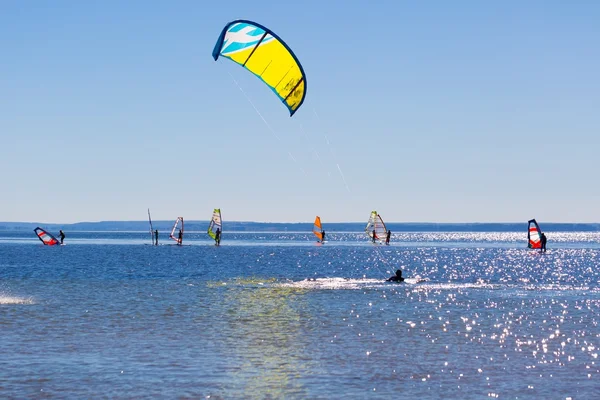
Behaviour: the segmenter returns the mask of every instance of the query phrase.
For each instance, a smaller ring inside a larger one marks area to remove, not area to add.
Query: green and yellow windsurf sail
[[[216,232],[218,228],[222,234],[222,220],[221,213],[220,209],[214,209],[212,217],[209,223],[207,234],[214,240],[216,239]]]

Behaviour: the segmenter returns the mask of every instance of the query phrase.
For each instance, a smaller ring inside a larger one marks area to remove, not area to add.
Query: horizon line
[[[102,220],[100,221],[57,222],[23,221],[0,221],[0,224],[38,224],[61,225],[89,224],[112,223],[147,223],[147,220]],[[496,222],[492,221],[481,222],[483,221],[461,222],[442,222],[420,221],[387,221],[386,224],[426,224],[439,225],[462,224],[525,224],[529,221]],[[226,223],[241,223],[264,224],[311,224],[314,222],[308,221],[291,221],[283,222],[236,220],[231,220]],[[543,224],[569,224],[592,225],[598,225],[600,222],[543,222]],[[358,221],[350,222],[346,221],[344,222],[328,222],[325,224],[364,224],[364,221]],[[210,219],[186,220],[183,221],[194,223],[205,223],[210,221]],[[153,223],[174,222],[170,220],[154,220]]]

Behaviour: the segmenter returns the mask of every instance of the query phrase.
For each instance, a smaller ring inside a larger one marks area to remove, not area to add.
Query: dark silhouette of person
[[[386,245],[389,245],[391,236],[391,230],[389,230],[387,231],[386,240]]]
[[[397,273],[393,276],[392,276],[385,281],[389,282],[404,282],[404,278],[402,276],[402,271],[403,270],[399,269],[395,272]]]
[[[377,235],[375,229],[373,229],[372,234],[372,241],[374,244],[377,238]]]
[[[180,229],[178,235],[178,245],[182,246],[182,240],[183,234],[182,229]]]
[[[63,231],[61,229],[59,232],[60,242],[61,246],[62,245],[64,241],[65,236],[66,237]]]
[[[321,242],[322,244],[325,240],[325,236],[326,234],[324,230],[321,231],[322,236],[321,238]]]
[[[546,248],[547,238],[545,234],[543,233],[542,232],[540,236],[541,242],[540,254],[542,252],[546,252]]]
[[[158,239],[159,235],[158,230],[155,230],[154,235],[155,233],[155,245],[158,246]]]
[[[218,246],[220,245],[221,235],[221,231],[218,227],[215,233],[215,245]]]

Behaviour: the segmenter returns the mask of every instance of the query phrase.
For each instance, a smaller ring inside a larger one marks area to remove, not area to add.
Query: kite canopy
[[[290,111],[291,117],[303,103],[306,93],[306,80],[303,68],[293,52],[282,39],[269,29],[252,21],[242,20],[236,20],[227,24],[222,31],[216,43],[212,54],[215,61],[221,56],[226,57],[250,71],[268,85]]]

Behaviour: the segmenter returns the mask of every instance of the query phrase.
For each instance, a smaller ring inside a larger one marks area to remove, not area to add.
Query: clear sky
[[[600,2],[588,0],[472,1],[331,0],[285,1],[37,1],[3,0],[0,7],[0,221],[68,222],[114,220],[143,220],[149,207],[154,219],[209,219],[213,208],[221,207],[224,220],[283,222],[312,221],[318,213],[325,223],[366,221],[375,209],[389,222],[516,222],[536,218],[541,222],[600,222],[600,136]],[[270,90],[252,74],[223,57],[215,62],[210,54],[224,24],[243,17],[271,28],[295,51],[307,74],[307,97],[293,118]],[[269,125],[262,120],[244,94],[250,98]]]

